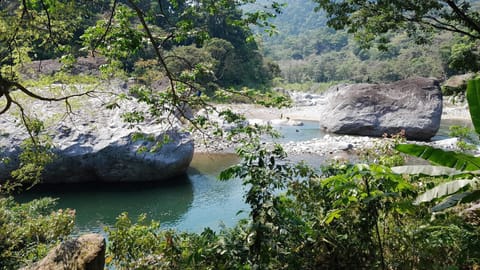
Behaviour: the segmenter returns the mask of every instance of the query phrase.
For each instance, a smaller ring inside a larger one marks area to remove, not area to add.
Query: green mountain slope
[[[282,78],[289,83],[343,81],[368,82],[386,82],[402,79],[413,76],[437,77],[443,79],[451,75],[477,69],[478,65],[473,57],[472,51],[476,50],[477,44],[448,33],[444,33],[432,37],[431,44],[418,45],[404,33],[399,33],[391,36],[392,42],[380,50],[376,48],[365,49],[360,47],[355,41],[352,36],[344,31],[336,31],[326,26],[327,19],[323,11],[315,12],[316,4],[309,0],[285,0],[286,6],[283,13],[271,21],[277,26],[278,34],[273,36],[262,34],[264,55],[278,62],[282,71]],[[480,6],[480,1],[472,1],[472,4]],[[470,61],[473,65],[466,65],[465,61]]]

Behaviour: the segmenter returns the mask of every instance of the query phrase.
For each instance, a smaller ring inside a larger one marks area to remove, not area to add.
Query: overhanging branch
[[[75,97],[87,96],[95,91],[92,90],[76,94],[73,94],[61,97],[46,97],[36,94],[29,90],[18,82],[12,81],[5,79],[0,76],[0,98],[4,96],[7,102],[4,108],[0,111],[0,115],[6,113],[11,107],[12,103],[16,104],[20,107],[22,106],[10,95],[15,89],[19,90],[23,93],[30,97],[38,100],[52,102],[65,101],[68,108],[68,100]]]
[[[461,34],[469,37],[475,39],[479,39],[480,35],[475,35],[465,30],[461,29],[454,25],[446,22],[440,21],[439,19],[432,16],[425,16],[426,19],[431,20],[429,21],[425,20],[417,21],[416,22],[438,29]]]
[[[445,1],[452,9],[457,16],[470,28],[480,34],[480,25],[472,18],[467,15],[469,14],[467,14],[460,9],[454,1],[450,0],[445,0]]]

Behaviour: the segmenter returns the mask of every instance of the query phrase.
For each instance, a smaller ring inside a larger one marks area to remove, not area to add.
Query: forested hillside
[[[478,70],[477,43],[450,33],[444,33],[437,35],[432,35],[426,44],[416,44],[413,38],[409,37],[406,32],[389,33],[390,43],[380,44],[366,48],[356,41],[352,35],[342,30],[336,31],[326,26],[327,18],[323,11],[314,12],[317,4],[310,0],[287,0],[284,12],[271,21],[277,26],[278,35],[271,36],[263,33],[263,51],[266,56],[272,58],[280,65],[285,82],[291,83],[314,82],[346,81],[363,82],[385,82],[398,80],[413,76],[431,76],[442,79],[455,74]],[[476,5],[480,1],[473,1]]]
[[[32,61],[51,59],[60,59],[66,69],[72,66],[79,57],[87,57],[106,58],[108,67],[141,79],[155,71],[158,77],[162,72],[156,60],[156,49],[148,46],[147,38],[141,30],[141,21],[137,20],[136,11],[128,8],[129,1],[117,1],[97,0],[77,3],[71,1],[54,3],[53,7],[42,1],[0,1],[0,62],[3,78],[13,78],[20,75],[11,71]],[[151,25],[152,38],[161,39],[157,45],[161,50],[171,74],[177,76],[195,69],[195,82],[210,90],[220,87],[259,86],[266,84],[279,72],[276,66],[265,61],[259,51],[256,42],[248,39],[252,34],[247,24],[258,20],[253,18],[246,24],[242,22],[242,13],[237,4],[231,3],[212,3],[208,5],[193,5],[182,2],[141,0],[136,2],[145,22]],[[19,25],[16,29],[9,25]]]

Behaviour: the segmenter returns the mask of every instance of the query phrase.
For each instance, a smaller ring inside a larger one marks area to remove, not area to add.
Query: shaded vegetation
[[[73,231],[75,211],[69,209],[63,210],[54,210],[55,200],[48,198],[37,200],[22,204],[17,203],[11,198],[0,198],[0,269],[16,269],[20,266],[24,266],[41,259],[46,255],[48,251],[67,237]]]

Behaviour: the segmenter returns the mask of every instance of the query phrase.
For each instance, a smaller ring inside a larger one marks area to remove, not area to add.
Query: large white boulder
[[[71,99],[72,113],[66,114],[65,104],[61,102],[48,103],[32,100],[26,103],[25,110],[43,120],[46,126],[46,132],[50,135],[53,146],[53,151],[56,155],[55,161],[46,167],[44,177],[44,183],[73,183],[93,181],[110,182],[161,181],[185,173],[193,157],[194,149],[194,143],[189,133],[179,131],[181,127],[173,120],[163,122],[161,117],[147,117],[143,123],[132,125],[122,120],[122,113],[138,110],[148,112],[148,107],[133,100],[124,100],[119,102],[120,108],[106,109],[105,102],[116,96],[99,92],[93,97],[83,97]],[[20,123],[17,110],[11,109],[7,114],[0,116],[0,158],[10,160],[0,164],[0,179],[6,179],[12,169],[18,167],[21,142],[28,137],[25,127]],[[123,89],[114,87],[108,90],[117,94]]]

